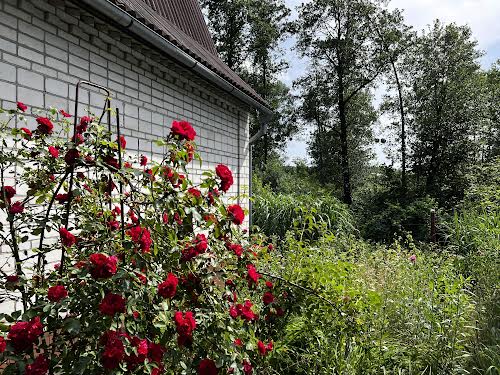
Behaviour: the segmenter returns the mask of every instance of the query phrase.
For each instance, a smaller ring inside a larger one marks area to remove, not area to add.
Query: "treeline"
[[[481,53],[468,25],[444,24],[437,20],[424,31],[418,32],[406,23],[401,10],[390,10],[384,0],[313,0],[298,7],[296,20],[291,20],[291,10],[286,7],[284,0],[236,0],[232,1],[202,0],[220,54],[229,66],[246,78],[277,111],[268,136],[260,141],[254,154],[254,166],[264,174],[270,159],[279,157],[288,139],[305,128],[312,133],[309,143],[309,154],[312,161],[309,172],[322,187],[348,204],[362,215],[371,215],[376,201],[380,211],[391,206],[407,207],[412,204],[423,209],[435,205],[449,209],[461,201],[467,188],[467,176],[472,166],[493,161],[500,155],[500,60],[485,71],[480,64]],[[305,62],[303,75],[289,89],[280,79],[288,64],[280,47],[286,38],[293,38],[296,50]],[[375,140],[374,131],[382,116],[389,119],[390,138],[385,141],[394,165],[386,168],[373,167],[374,157],[371,146]],[[382,95],[382,105],[376,105],[374,94]],[[372,236],[382,240],[383,232]]]

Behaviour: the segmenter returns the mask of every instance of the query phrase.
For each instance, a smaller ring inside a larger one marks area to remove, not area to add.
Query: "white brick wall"
[[[112,105],[120,109],[122,129],[122,134],[127,137],[127,151],[155,158],[161,157],[162,150],[152,144],[153,140],[166,136],[174,119],[185,119],[193,124],[198,134],[197,141],[203,160],[203,169],[213,168],[219,163],[228,164],[235,176],[235,183],[229,193],[234,195],[248,192],[249,170],[248,140],[249,136],[249,107],[164,57],[152,59],[153,54],[158,56],[157,52],[145,47],[138,41],[111,27],[95,28],[91,16],[83,10],[78,18],[67,13],[63,5],[55,7],[45,0],[0,0],[0,105],[4,108],[15,108],[15,102],[19,100],[28,105],[32,111],[53,106],[74,113],[75,85],[80,80],[89,80],[97,84],[108,87],[112,92]],[[83,89],[80,96],[80,116],[84,114],[85,106],[96,114],[101,112],[104,96]],[[197,182],[202,173],[196,162],[192,171],[192,179]],[[29,122],[31,129],[36,125],[32,118]],[[0,259],[4,271],[5,254]]]

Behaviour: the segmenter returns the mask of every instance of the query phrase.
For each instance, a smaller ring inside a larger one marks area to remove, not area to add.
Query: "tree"
[[[229,1],[209,0],[200,0],[207,14],[210,28],[219,54],[229,67],[241,75],[270,105],[275,111],[275,115],[268,127],[268,134],[254,146],[255,150],[254,165],[262,166],[266,164],[269,153],[283,147],[287,138],[297,131],[297,127],[294,116],[293,100],[288,87],[279,80],[279,76],[287,67],[287,63],[282,59],[283,53],[279,46],[290,31],[288,19],[290,12],[283,0],[233,0]],[[261,125],[256,117],[251,124],[251,134],[256,132]]]
[[[336,106],[339,122],[341,167],[343,191],[343,200],[348,204],[352,204],[351,173],[349,163],[349,146],[348,141],[349,127],[348,116],[349,104],[358,95],[370,87],[381,74],[387,70],[388,62],[387,56],[377,32],[378,25],[385,24],[391,20],[383,20],[387,15],[382,11],[382,1],[374,0],[315,0],[301,6],[297,23],[298,37],[297,48],[301,55],[321,64],[323,74],[328,83],[327,88],[334,99],[330,106]]]
[[[481,86],[481,121],[479,129],[478,140],[480,147],[480,153],[477,158],[481,161],[491,161],[500,156],[500,59],[487,71],[480,73],[479,77]]]
[[[445,25],[436,21],[430,30],[418,39],[415,53],[411,60],[411,89],[408,111],[411,118],[411,156],[412,167],[418,178],[424,178],[424,191],[446,206],[462,198],[467,168],[473,161],[477,151],[474,139],[480,118],[478,109],[479,87],[477,78],[479,71],[477,44],[472,38],[471,31],[467,26]]]

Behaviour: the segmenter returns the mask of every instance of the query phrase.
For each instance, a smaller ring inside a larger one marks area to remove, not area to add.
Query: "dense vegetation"
[[[443,213],[439,227],[440,242],[417,241],[400,226],[400,231],[388,244],[369,243],[360,236],[361,232],[347,229],[355,226],[356,217],[335,198],[314,191],[313,185],[308,193],[273,193],[270,186],[258,189],[254,206],[254,220],[266,233],[280,238],[278,251],[269,272],[292,283],[294,304],[278,334],[277,349],[272,358],[272,366],[279,374],[498,374],[500,370],[500,175],[498,161],[475,170],[468,177],[468,188],[464,202],[450,216]],[[306,183],[292,167],[283,168],[280,177],[275,165],[273,174],[260,177],[282,182],[275,188],[287,191],[287,176],[304,187]],[[415,204],[397,208],[406,218],[416,211]],[[283,223],[291,223],[290,229],[283,237]],[[425,223],[416,233],[426,232]],[[374,189],[386,194],[382,186]],[[423,202],[422,212],[429,213]]]

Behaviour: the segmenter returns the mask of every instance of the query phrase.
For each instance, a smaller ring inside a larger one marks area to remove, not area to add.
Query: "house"
[[[196,139],[204,163],[202,169],[214,168],[219,162],[228,165],[233,172],[235,181],[228,195],[236,196],[249,191],[251,165],[250,144],[265,132],[266,123],[272,114],[268,105],[254,90],[224,64],[218,56],[197,0],[0,0],[0,107],[14,109],[18,100],[29,106],[28,115],[52,106],[74,114],[76,84],[85,80],[110,89],[113,108],[118,108],[120,113],[121,133],[126,136],[128,152],[155,158],[163,157],[163,149],[152,142],[169,134],[172,120],[183,119],[192,123],[198,134]],[[100,114],[104,100],[103,92],[83,88],[79,95],[79,116],[86,115],[85,110]],[[250,139],[249,122],[254,112],[259,112],[262,123],[261,130]],[[9,274],[13,266],[9,254],[0,248],[0,259],[6,267],[1,270]],[[196,162],[190,174],[195,183],[201,178],[202,170]],[[14,311],[15,305],[0,302],[0,311]],[[34,116],[28,116],[28,128],[36,128]],[[248,207],[248,201],[238,202]]]
[[[197,0],[0,0],[0,103],[5,108],[13,108],[18,100],[28,105],[31,111],[52,106],[73,113],[76,84],[80,81],[88,81],[106,87],[111,91],[112,105],[120,110],[122,134],[126,135],[128,151],[152,157],[161,157],[162,149],[151,142],[168,134],[172,120],[183,119],[192,123],[198,133],[197,142],[204,162],[203,169],[212,168],[219,163],[228,164],[235,176],[235,183],[229,193],[235,196],[249,190],[251,169],[249,123],[252,112],[258,111],[263,122],[262,130],[255,135],[254,140],[265,132],[265,123],[271,115],[271,110],[263,99],[219,58]],[[102,109],[103,93],[83,90],[79,96],[81,117],[85,106],[96,114]],[[195,183],[202,169],[193,169],[192,174]]]

